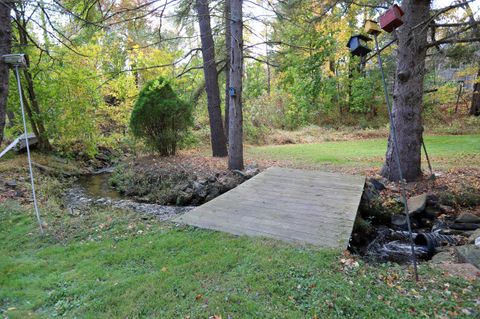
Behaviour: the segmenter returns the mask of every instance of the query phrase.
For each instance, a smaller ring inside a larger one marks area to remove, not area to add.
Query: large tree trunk
[[[224,12],[225,18],[225,45],[226,52],[225,75],[226,80],[225,87],[225,111],[224,113],[225,117],[224,122],[225,134],[228,142],[229,136],[229,98],[230,76],[230,62],[231,40],[231,32],[230,19],[231,15],[230,2],[229,0],[225,0]]]
[[[10,5],[1,0],[0,5],[0,57],[5,54],[11,53],[11,18],[10,14],[11,12]],[[9,69],[7,64],[3,62],[3,59],[0,59],[0,145],[2,144],[4,135],[4,130],[6,119],[6,112],[8,92],[9,76]]]
[[[476,80],[473,87],[473,91],[471,105],[469,114],[472,115],[476,116],[480,116],[480,67],[479,67]]]
[[[226,0],[230,1],[231,15],[231,45],[230,86],[235,91],[230,96],[229,129],[229,154],[228,163],[229,169],[236,169],[241,170],[244,168],[243,157],[243,125],[242,102],[242,88],[243,54],[243,32],[242,9],[242,0]]]
[[[223,127],[220,105],[221,104],[220,95],[215,57],[215,50],[210,21],[210,16],[208,0],[196,0],[196,6],[198,17],[201,39],[202,52],[204,73],[208,107],[211,135],[211,143],[213,156],[222,157],[227,155],[226,139]]]
[[[393,98],[393,124],[396,128],[398,144],[398,151],[403,178],[409,181],[415,180],[421,176],[421,146],[423,129],[422,120],[423,87],[427,38],[427,27],[420,27],[416,26],[429,19],[430,5],[430,0],[404,0],[401,5],[405,13],[403,19],[404,25],[398,29],[398,50],[396,76]],[[386,159],[381,174],[393,182],[400,179],[398,168],[395,158],[395,151],[391,133],[388,140],[388,146],[386,154]]]
[[[40,106],[35,91],[34,86],[33,77],[28,68],[22,70],[26,81],[26,88],[30,104],[24,97],[24,105],[31,122],[32,128],[38,140],[38,145],[41,150],[48,151],[52,149],[51,145],[48,138],[41,114]],[[18,28],[19,41],[23,48],[29,46],[27,31],[27,23],[25,19],[24,12],[17,9],[15,13],[18,22],[23,26]],[[27,67],[30,65],[28,56],[26,56]]]

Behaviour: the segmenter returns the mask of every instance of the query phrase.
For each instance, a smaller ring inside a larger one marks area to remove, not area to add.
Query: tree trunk
[[[421,146],[423,129],[422,120],[423,87],[427,38],[427,27],[412,28],[430,18],[430,0],[404,0],[401,5],[405,13],[403,21],[404,25],[398,29],[398,50],[396,76],[393,98],[393,124],[396,128],[398,144],[398,151],[403,178],[410,182],[421,176]],[[392,181],[398,181],[400,177],[395,158],[395,151],[391,133],[388,139],[388,146],[386,154],[386,159],[381,174]]]
[[[26,81],[26,88],[30,104],[28,102],[24,97],[24,105],[32,125],[32,129],[38,140],[38,145],[41,150],[48,151],[52,149],[51,145],[48,138],[41,114],[40,106],[35,92],[33,78],[31,73],[28,68],[22,70]],[[19,41],[22,47],[28,47],[28,44],[27,25],[25,18],[19,10],[16,10],[15,14],[18,22],[23,26],[18,28]],[[28,56],[26,56],[27,67],[30,65]]]
[[[242,9],[242,0],[229,0],[231,11],[231,45],[230,86],[235,91],[230,94],[229,129],[229,154],[228,163],[229,169],[236,169],[241,170],[244,168],[243,157],[243,125],[242,102],[242,82],[243,60],[243,32]]]
[[[480,67],[479,67],[476,80],[473,87],[473,92],[472,97],[471,106],[469,114],[475,116],[480,116]]]
[[[477,61],[478,70],[476,79],[473,88],[471,103],[471,106],[469,111],[469,115],[480,116],[480,63]],[[469,17],[469,21],[472,25],[472,37],[480,37],[480,28],[476,23],[475,16],[472,9],[467,1],[463,0],[464,7]],[[477,50],[479,47],[477,44]]]
[[[0,57],[5,54],[11,53],[11,18],[10,14],[11,12],[10,5],[12,4],[7,4],[2,1],[0,4]],[[0,145],[2,144],[4,135],[4,130],[6,119],[6,112],[8,92],[9,76],[9,69],[7,64],[3,62],[3,59],[0,59]]]
[[[229,139],[229,107],[230,103],[229,98],[230,76],[230,62],[231,40],[231,28],[230,23],[231,15],[230,2],[229,0],[225,0],[224,12],[225,16],[224,21],[225,19],[225,47],[226,51],[225,75],[226,80],[225,85],[225,108],[224,117],[225,115],[224,124],[225,132],[227,143]]]
[[[203,63],[209,117],[211,134],[211,143],[213,156],[222,157],[227,155],[226,139],[223,127],[220,105],[221,104],[219,87],[218,82],[218,77],[215,58],[215,50],[210,21],[210,15],[208,3],[208,0],[196,0],[196,6],[198,17],[201,39]]]

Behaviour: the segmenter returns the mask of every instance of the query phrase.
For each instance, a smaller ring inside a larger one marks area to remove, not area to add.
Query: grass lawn
[[[365,140],[359,140],[335,142],[326,142],[318,144],[298,144],[274,146],[254,147],[247,149],[247,154],[253,158],[280,160],[290,160],[301,163],[310,164],[330,164],[348,166],[379,166],[384,159],[386,150],[387,139],[367,139]],[[449,167],[461,165],[463,166],[474,165],[478,166],[480,159],[480,135],[448,135],[444,136],[425,136],[425,142],[433,167]]]
[[[106,210],[101,208],[87,209],[72,215],[52,204],[41,207],[48,225],[46,236],[40,237],[31,209],[12,201],[0,202],[0,316],[11,318],[47,318],[57,316],[95,318],[205,318],[216,315],[226,318],[351,318],[466,317],[479,309],[480,284],[442,275],[425,264],[420,265],[421,283],[413,283],[406,267],[395,265],[370,265],[343,257],[341,252],[285,244],[277,241],[233,236],[217,232],[186,228],[159,222],[148,215]]]

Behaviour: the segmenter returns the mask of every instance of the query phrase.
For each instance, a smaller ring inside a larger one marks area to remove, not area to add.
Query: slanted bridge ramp
[[[261,236],[274,238],[289,242],[307,243],[325,247],[345,248],[349,241],[365,181],[365,177],[326,172],[279,168],[270,168],[226,193],[210,201],[175,219],[175,221],[198,227],[226,232],[238,235]]]

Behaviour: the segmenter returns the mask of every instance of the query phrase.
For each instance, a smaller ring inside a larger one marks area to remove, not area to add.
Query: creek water
[[[110,172],[102,172],[102,173],[80,176],[70,189],[65,194],[65,203],[72,211],[76,210],[80,211],[92,205],[105,206],[133,211],[141,213],[145,213],[154,215],[160,220],[169,220],[194,208],[188,207],[161,205],[150,203],[142,203],[121,195],[120,193],[111,186],[109,180],[110,176]]]
[[[84,175],[80,176],[77,181],[78,185],[82,188],[87,196],[94,198],[108,198],[114,200],[123,199],[124,197],[115,189],[111,185],[109,180],[110,178],[110,173],[99,173],[101,174]]]

